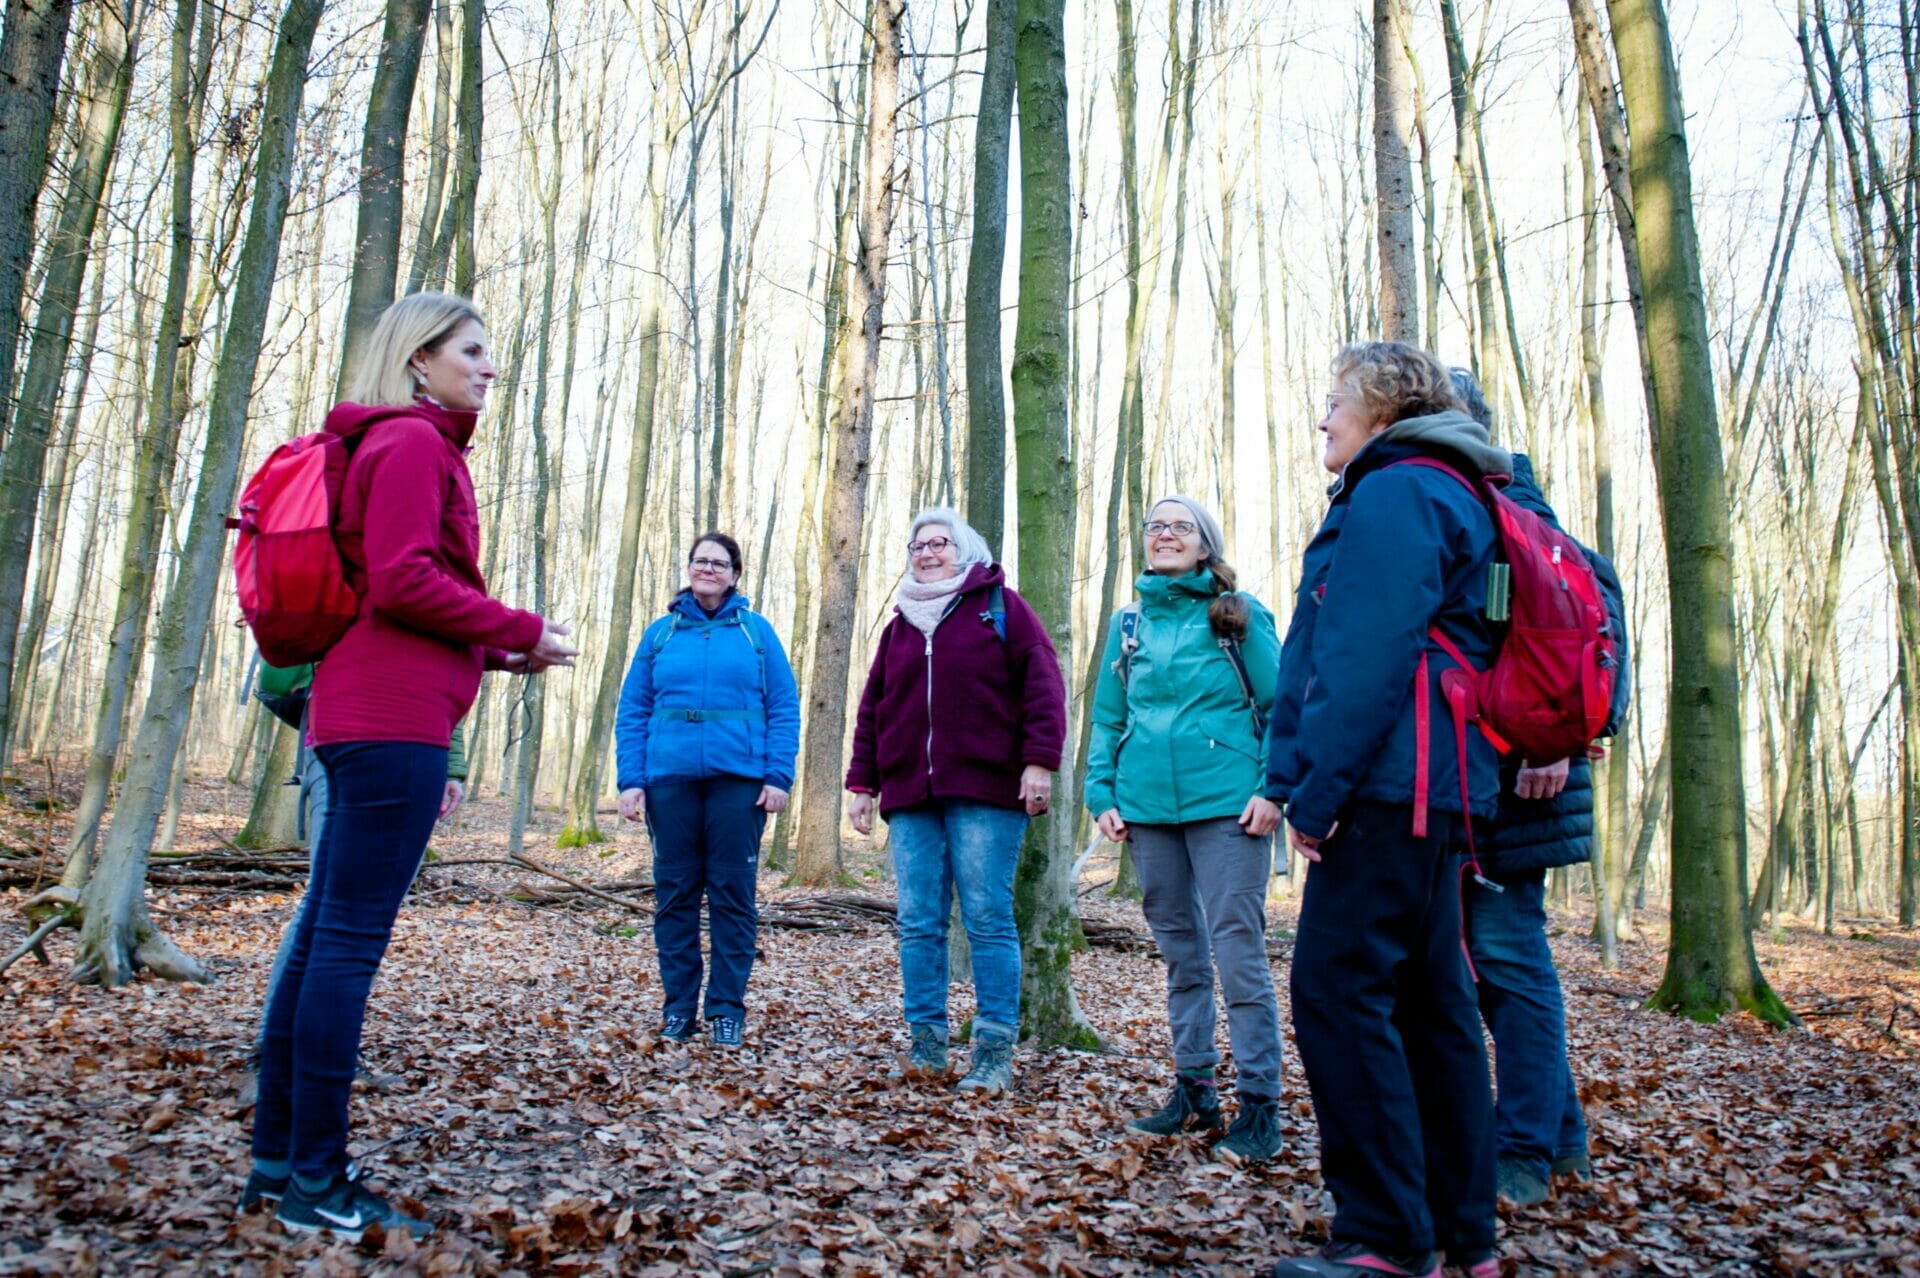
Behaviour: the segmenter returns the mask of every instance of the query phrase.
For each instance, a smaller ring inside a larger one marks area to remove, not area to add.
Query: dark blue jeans
[[[1342,812],[1340,827],[1308,870],[1291,973],[1293,1021],[1320,1131],[1323,1181],[1335,1197],[1332,1237],[1398,1255],[1492,1247],[1495,1239],[1495,1186],[1490,1086],[1477,1002],[1462,948],[1460,821],[1446,813],[1431,812],[1428,837],[1414,838],[1408,806],[1354,801]]]
[[[444,790],[448,749],[411,743],[361,742],[320,747],[328,781],[328,807],[320,841],[315,848],[307,897],[299,913],[285,967],[269,993],[252,1148],[257,1158],[290,1161],[295,1174],[318,1179],[342,1172],[347,1164],[348,1106],[367,1001],[402,902],[422,860]]]
[[[1544,1177],[1551,1159],[1586,1151],[1586,1128],[1567,1053],[1563,997],[1546,935],[1545,871],[1503,880],[1500,894],[1468,880],[1466,920],[1470,949],[1479,977],[1479,1008],[1495,1044],[1496,1083],[1495,1140],[1500,1157],[1523,1159]]]
[[[705,1016],[744,1019],[744,996],[755,955],[757,927],[756,892],[759,850],[767,813],[756,805],[763,782],[735,777],[716,777],[688,783],[655,784],[646,788],[645,814],[652,845],[656,901],[654,931],[663,991],[663,1014],[695,1018],[700,1009],[702,979],[706,976]],[[703,898],[710,917],[711,971],[703,974],[700,927]]]

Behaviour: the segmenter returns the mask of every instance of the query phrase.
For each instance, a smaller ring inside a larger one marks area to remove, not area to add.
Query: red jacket
[[[446,746],[453,727],[471,708],[483,670],[501,668],[506,653],[530,651],[544,631],[540,615],[510,608],[488,596],[478,564],[479,526],[475,496],[464,456],[478,416],[423,402],[403,408],[339,403],[327,417],[326,428],[358,441],[346,474],[335,534],[350,583],[362,594],[359,618],[316,667],[309,718],[309,735],[314,746],[359,741],[407,742]]]

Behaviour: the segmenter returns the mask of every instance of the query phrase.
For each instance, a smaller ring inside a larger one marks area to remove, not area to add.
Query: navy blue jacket
[[[1502,762],[1498,818],[1479,840],[1479,856],[1485,872],[1494,879],[1517,877],[1590,860],[1595,829],[1594,810],[1595,795],[1591,763],[1583,754],[1571,759],[1566,787],[1551,799],[1524,800],[1513,793],[1522,761],[1516,758]],[[1582,549],[1594,569],[1619,645],[1620,668],[1605,736],[1613,736],[1622,726],[1630,700],[1632,667],[1622,587],[1612,563],[1583,544]],[[1515,455],[1512,479],[1504,493],[1518,504],[1560,526],[1556,516],[1536,484],[1529,458]]]
[[[1478,497],[1453,477],[1428,467],[1393,464],[1422,456],[1434,456],[1473,478],[1490,453],[1484,431],[1461,414],[1444,414],[1397,424],[1362,448],[1333,490],[1330,509],[1303,556],[1297,601],[1282,651],[1278,693],[1270,724],[1268,796],[1286,808],[1289,825],[1310,837],[1325,837],[1352,798],[1412,806],[1416,779],[1415,681],[1422,655],[1428,657],[1430,705],[1428,807],[1458,813],[1463,809],[1455,737],[1440,678],[1454,664],[1427,633],[1437,626],[1478,669],[1489,663],[1496,644],[1485,615],[1488,569],[1497,549],[1492,520]],[[1479,732],[1469,732],[1467,742],[1469,807],[1475,817],[1492,818],[1497,807],[1497,756]],[[1450,430],[1463,441],[1461,450],[1444,444]]]
[[[743,777],[783,790],[791,789],[799,735],[800,711],[795,680],[783,647],[766,619],[751,611],[745,595],[731,594],[710,618],[690,594],[683,594],[643,633],[623,687],[616,723],[617,782],[621,790],[725,776]]]

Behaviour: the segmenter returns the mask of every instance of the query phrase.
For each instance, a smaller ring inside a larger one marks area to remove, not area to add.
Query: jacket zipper
[[[932,757],[933,737],[933,631],[925,634],[924,653],[926,664],[926,700],[928,724],[925,750],[930,796],[934,770],[934,765]],[[956,593],[943,612],[935,627],[935,632],[956,607],[960,599],[960,592]]]

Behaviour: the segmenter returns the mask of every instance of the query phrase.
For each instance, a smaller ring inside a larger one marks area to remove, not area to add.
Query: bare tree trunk
[[[454,27],[450,0],[433,0],[435,38],[433,103],[429,133],[429,167],[406,288],[407,295],[426,288],[431,276],[438,288],[438,276],[444,276],[444,260],[436,255],[442,227],[452,215],[446,198],[447,178],[451,149],[451,117],[453,106]]]
[[[102,6],[76,126],[78,145],[48,246],[46,275],[34,317],[34,338],[0,467],[0,763],[6,759],[15,727],[11,700],[16,652],[49,437],[65,373],[98,213],[113,162],[132,84],[139,7],[130,3]],[[11,388],[0,383],[0,399]]]
[[[1020,107],[1022,198],[1020,298],[1012,373],[1019,494],[1020,589],[1047,627],[1057,653],[1072,653],[1072,589],[1074,566],[1060,547],[1071,546],[1076,485],[1067,391],[1071,329],[1068,316],[1073,208],[1065,67],[1064,0],[1020,0],[1015,61]],[[1015,881],[1015,905],[1022,936],[1022,1028],[1036,1044],[1097,1050],[1101,1042],[1077,1005],[1070,978],[1072,953],[1084,944],[1078,920],[1073,817],[1065,811],[1040,815],[1029,824]],[[1068,772],[1056,778],[1057,793],[1077,794],[1076,778]]]
[[[431,0],[387,0],[379,54],[365,121],[358,179],[359,192],[353,269],[344,321],[341,362],[334,398],[341,400],[375,322],[395,298],[404,212],[404,165],[414,93]]]
[[[1409,146],[1413,115],[1411,73],[1401,39],[1399,10],[1402,0],[1373,0],[1373,42],[1374,146],[1378,259],[1379,263],[1381,331],[1387,341],[1419,342],[1418,260],[1413,231],[1413,190]]]
[[[847,318],[859,324],[860,342],[848,342],[843,350],[833,431],[834,449],[819,572],[819,613],[809,680],[804,794],[795,880],[810,886],[830,885],[843,875],[840,839],[840,792],[852,635],[848,620],[855,612],[870,463],[874,393],[877,383],[894,204],[893,179],[904,0],[874,0],[868,114],[855,256],[849,274]]]
[[[974,196],[966,294],[966,376],[969,419],[967,449],[967,519],[986,539],[996,559],[1001,555],[1004,533],[1006,420],[1001,316],[1012,108],[1015,88],[1014,59],[1016,0],[987,0],[985,56],[974,148]]]
[[[0,97],[0,439],[11,433],[13,392],[26,277],[33,257],[36,210],[47,167],[53,123],[73,5],[71,0],[7,0],[4,29],[0,34],[0,82],[8,87]]]
[[[1662,0],[1609,0],[1628,131],[1633,224],[1621,230],[1636,237],[1644,272],[1655,460],[1666,533],[1672,646],[1668,736],[1673,746],[1672,927],[1666,976],[1650,1004],[1710,1021],[1731,1010],[1746,1010],[1774,1025],[1794,1019],[1757,967],[1746,906],[1745,813],[1727,493],[1691,193],[1691,177],[1679,84]]]
[[[225,547],[224,515],[231,508],[253,381],[264,336],[284,224],[309,55],[324,0],[291,0],[281,22],[269,77],[256,164],[255,193],[239,270],[229,302],[229,322],[209,409],[205,451],[181,570],[165,606],[155,652],[153,678],[118,809],[99,864],[80,901],[83,920],[73,979],[114,987],[131,980],[140,965],[170,979],[211,980],[207,972],[161,933],[148,914],[143,896],[147,862],[199,672],[199,660]]]
[[[470,297],[475,283],[476,266],[474,237],[477,229],[483,119],[483,81],[482,32],[485,22],[484,0],[462,0],[462,53],[457,117],[459,132],[452,210],[446,228],[453,238],[450,253],[453,265],[453,292]]]

